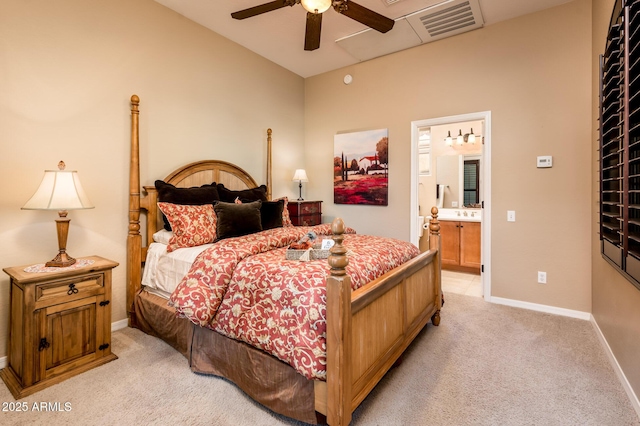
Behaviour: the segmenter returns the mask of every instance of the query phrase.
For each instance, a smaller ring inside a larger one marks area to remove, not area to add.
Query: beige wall
[[[306,79],[305,124],[305,151],[310,197],[324,200],[323,208],[327,219],[340,215],[360,232],[409,239],[410,195],[411,121],[484,111],[492,112],[492,291],[494,296],[588,312],[591,308],[590,246],[592,153],[591,136],[591,1],[578,0],[555,8],[489,26],[482,29]],[[390,189],[388,207],[333,205],[331,166],[333,136],[339,132],[383,127],[389,128]],[[536,169],[537,155],[553,155],[553,169]],[[547,285],[537,284],[537,271],[547,271]],[[516,210],[516,223],[506,223],[506,210]],[[353,75],[353,83],[345,86],[342,80],[346,73]]]
[[[593,124],[592,128],[593,176],[592,182],[593,198],[592,218],[593,296],[593,315],[598,325],[636,395],[640,395],[640,363],[637,358],[640,353],[640,291],[628,281],[602,258],[600,251],[600,242],[598,232],[598,209],[596,204],[598,199],[597,137],[598,98],[594,96],[592,102]],[[599,82],[598,71],[598,55],[603,53],[613,6],[615,0],[593,1],[593,23],[592,86],[595,93]]]
[[[98,254],[121,262],[114,272],[113,321],[125,319],[125,245],[127,232],[130,96],[135,93],[141,97],[141,161],[142,183],[146,185],[188,162],[210,158],[226,160],[238,164],[261,182],[265,179],[266,128],[274,128],[274,195],[297,195],[297,188],[291,178],[295,169],[303,166],[304,79],[163,7],[152,0],[90,0],[36,1],[4,0],[0,4],[0,154],[3,164],[0,170],[1,193],[0,202],[0,267],[44,262],[56,255],[55,212],[19,210],[39,185],[44,170],[54,168],[61,159],[78,172],[95,209],[70,212],[71,224],[67,251],[73,256]],[[3,272],[0,276],[0,357],[6,355],[9,283]]]

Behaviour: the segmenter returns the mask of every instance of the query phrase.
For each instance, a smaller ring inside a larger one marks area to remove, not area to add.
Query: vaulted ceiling
[[[394,28],[385,34],[379,33],[356,21],[338,13],[331,8],[323,14],[320,48],[309,52],[304,50],[306,11],[300,4],[283,8],[242,20],[233,19],[230,13],[266,3],[271,0],[154,0],[159,3],[301,76],[308,77],[428,42],[436,42],[439,38],[454,35],[458,32],[473,30],[502,21],[562,4],[572,0],[355,0],[358,4],[394,20]],[[449,10],[461,10],[466,7],[474,9],[475,25],[469,25],[434,38],[420,34],[424,30],[419,23],[428,21],[425,16],[435,11],[441,16],[449,14]]]

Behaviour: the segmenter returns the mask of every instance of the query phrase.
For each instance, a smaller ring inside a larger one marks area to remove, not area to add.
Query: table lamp
[[[302,186],[302,182],[308,182],[308,180],[306,172],[304,169],[297,169],[294,174],[293,181],[298,181],[299,183],[299,196],[298,201],[303,201],[303,199],[301,193]]]
[[[39,187],[35,193],[21,209],[28,210],[58,210],[59,217],[56,221],[59,251],[55,258],[46,263],[46,267],[65,267],[73,264],[77,261],[66,253],[66,246],[70,220],[67,216],[68,210],[93,208],[81,185],[77,172],[65,170],[65,163],[61,160],[58,165],[58,170],[45,170],[45,174]]]

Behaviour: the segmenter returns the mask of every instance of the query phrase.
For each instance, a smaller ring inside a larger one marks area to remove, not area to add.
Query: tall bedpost
[[[332,224],[333,238],[336,244],[331,248],[328,262],[331,268],[330,274],[327,279],[327,310],[326,314],[327,334],[326,340],[327,344],[327,392],[328,406],[327,421],[329,425],[347,425],[351,422],[352,386],[351,367],[350,363],[351,357],[351,279],[346,273],[348,262],[346,254],[347,251],[343,245],[345,226],[341,218],[336,218]]]
[[[438,218],[438,208],[434,206],[431,210],[431,215],[432,217],[429,222],[429,250],[437,250],[436,259],[435,261],[437,266],[435,270],[436,286],[436,299],[437,309],[431,318],[433,325],[438,326],[440,322],[440,311],[443,301],[443,297],[441,287],[441,252],[440,229],[440,224]]]
[[[267,192],[267,199],[272,201],[272,129],[268,127],[267,132],[267,174],[266,178]]]
[[[139,112],[138,108],[140,100],[136,94],[131,97],[131,146],[130,165],[129,188],[129,210],[128,217],[129,223],[127,241],[127,288],[126,299],[128,316],[129,318],[128,324],[131,328],[136,325],[135,312],[133,306],[135,296],[141,285],[141,243],[140,224],[139,220],[140,216],[140,184],[139,161]]]

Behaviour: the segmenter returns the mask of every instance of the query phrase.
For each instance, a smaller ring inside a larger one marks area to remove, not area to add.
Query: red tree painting
[[[334,203],[343,204],[388,205],[388,129],[380,129],[360,132],[337,134],[334,138]]]

